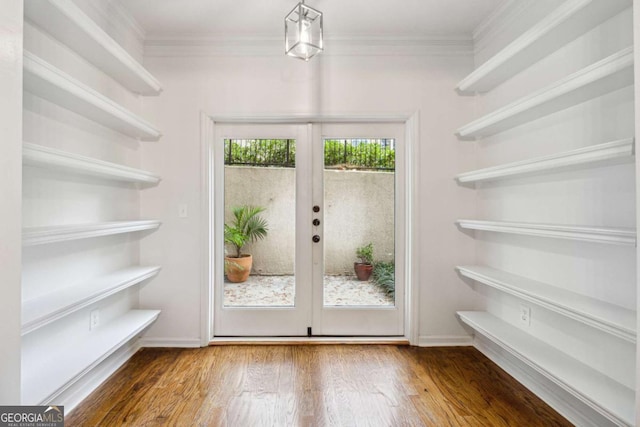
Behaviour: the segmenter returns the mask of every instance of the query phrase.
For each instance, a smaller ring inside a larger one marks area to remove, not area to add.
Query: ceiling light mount
[[[314,56],[324,50],[323,41],[323,13],[306,5],[303,0],[285,17],[285,53],[290,56],[298,58],[307,61]]]

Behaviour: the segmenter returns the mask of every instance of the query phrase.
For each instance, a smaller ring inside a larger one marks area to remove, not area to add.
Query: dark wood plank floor
[[[469,347],[445,348],[421,348],[401,346],[363,345],[283,346],[220,346],[201,349],[143,349],[67,417],[66,426],[153,426],[157,425],[186,426],[495,426],[570,426],[568,422],[476,350]]]

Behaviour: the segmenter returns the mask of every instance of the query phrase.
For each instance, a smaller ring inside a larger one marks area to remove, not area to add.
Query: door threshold
[[[410,345],[409,340],[403,337],[322,337],[317,337],[220,337],[214,338],[209,342],[209,346],[236,345],[337,345],[399,345],[406,346]]]

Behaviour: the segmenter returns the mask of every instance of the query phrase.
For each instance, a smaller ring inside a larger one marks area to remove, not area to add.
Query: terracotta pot
[[[252,264],[252,256],[248,254],[242,254],[240,258],[230,257],[225,257],[225,272],[229,281],[234,283],[238,283],[245,282],[248,278],[251,272]]]
[[[361,281],[368,281],[372,273],[373,267],[374,266],[370,264],[366,264],[355,262],[354,264],[354,268],[357,278]]]

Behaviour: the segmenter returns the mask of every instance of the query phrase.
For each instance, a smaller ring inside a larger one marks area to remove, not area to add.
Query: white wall
[[[419,333],[427,343],[432,338],[468,336],[455,317],[455,310],[482,308],[482,298],[458,280],[453,268],[459,262],[473,262],[474,246],[472,239],[458,232],[452,222],[460,216],[475,216],[474,198],[468,189],[457,187],[452,177],[456,172],[474,167],[474,146],[457,143],[452,130],[472,118],[473,102],[470,98],[458,97],[453,90],[454,84],[472,69],[470,56],[445,56],[421,54],[333,56],[324,54],[306,63],[278,54],[243,56],[178,57],[159,56],[157,45],[153,50],[157,57],[146,56],[145,66],[163,82],[165,89],[162,99],[145,99],[145,113],[164,129],[164,137],[157,145],[142,147],[142,166],[163,175],[163,186],[143,192],[141,201],[142,217],[157,217],[163,221],[162,231],[142,241],[142,262],[163,264],[163,274],[141,291],[141,302],[144,306],[161,308],[164,313],[148,334],[153,339],[194,339],[200,336],[201,237],[202,229],[200,190],[201,182],[201,149],[199,135],[199,113],[204,111],[211,115],[348,114],[421,113],[419,150],[420,158],[418,201],[420,216],[416,225],[416,237],[421,245],[420,316]],[[179,203],[189,204],[189,218],[178,218]]]
[[[636,209],[635,164],[601,167],[508,180],[480,185],[477,193],[478,219],[620,227],[636,227]],[[477,232],[477,263],[514,273],[635,310],[636,306],[636,248]],[[477,147],[478,167],[486,167],[550,154],[634,136],[634,92],[631,86],[474,143]],[[635,390],[635,345],[600,332],[535,306],[531,306],[531,326],[527,327],[518,322],[518,306],[522,301],[477,285],[477,290],[488,297],[488,311],[607,375]],[[547,85],[633,44],[632,10],[629,8],[510,79],[478,100],[478,117]],[[526,19],[533,20],[558,2],[532,2],[519,17],[519,25],[506,25],[498,38],[484,43],[485,50],[494,52],[529,26]],[[478,66],[487,56],[481,51],[477,56]]]
[[[0,206],[0,287],[2,294],[0,301],[0,343],[0,405],[16,405],[20,403],[20,377],[21,285],[21,204],[22,136],[22,47],[23,9],[21,1],[3,0],[0,4],[0,32],[2,40],[2,47],[0,53],[0,139],[2,143],[2,155],[0,155],[0,192],[2,199]]]

